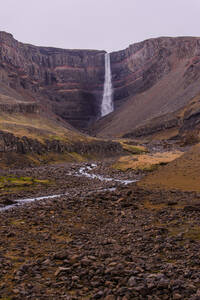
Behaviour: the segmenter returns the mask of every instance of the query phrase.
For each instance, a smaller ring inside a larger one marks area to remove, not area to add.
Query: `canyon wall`
[[[40,102],[48,102],[52,108],[53,112],[76,127],[83,128],[87,126],[90,122],[95,120],[99,114],[104,80],[104,51],[88,50],[68,50],[46,47],[38,47],[31,45],[21,43],[15,40],[12,35],[4,32],[0,32],[0,82],[18,92],[27,100],[34,99]]]
[[[39,47],[21,43],[15,40],[11,34],[0,32],[0,110],[11,112],[38,112],[40,106],[48,113],[52,112],[78,129],[85,129],[100,117],[100,108],[102,99],[105,70],[105,51],[89,50],[69,50],[46,47]],[[114,91],[114,104],[115,112],[99,121],[94,130],[95,134],[100,132],[101,136],[112,136],[128,134],[151,119],[174,112],[183,107],[196,95],[200,92],[200,38],[186,37],[170,38],[169,37],[151,39],[131,45],[127,49],[111,53],[111,60],[112,80]]]
[[[165,37],[161,38],[150,39],[143,42],[131,45],[126,49],[122,51],[111,53],[111,63],[113,80],[115,109],[113,113],[98,121],[92,128],[92,133],[98,136],[104,137],[121,136],[134,136],[134,132],[138,134],[143,132],[151,134],[150,125],[153,119],[153,130],[154,132],[166,127],[171,128],[179,123],[178,119],[173,120],[166,115],[177,112],[188,104],[190,100],[200,93],[200,38],[190,37],[182,37],[172,38]],[[156,118],[160,118],[159,125]],[[164,121],[167,120],[167,125]]]
[[[200,38],[186,37],[180,37],[174,38],[166,37],[160,38],[150,39],[142,42],[130,45],[127,49],[120,51],[111,53],[112,72],[114,89],[114,97],[116,106],[120,105],[127,98],[143,92],[149,89],[172,70],[176,68],[182,61],[188,59],[187,64],[188,64],[184,75],[185,87],[190,84],[200,76]]]

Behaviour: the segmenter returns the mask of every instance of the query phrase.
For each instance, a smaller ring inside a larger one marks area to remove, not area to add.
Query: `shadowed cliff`
[[[40,104],[47,104],[53,112],[72,125],[78,128],[85,128],[90,122],[95,120],[99,114],[104,78],[104,51],[88,50],[68,50],[46,47],[38,47],[21,43],[15,40],[12,35],[4,32],[0,32],[0,82],[19,93],[23,99],[25,93],[26,100],[31,99],[35,101],[39,100]]]

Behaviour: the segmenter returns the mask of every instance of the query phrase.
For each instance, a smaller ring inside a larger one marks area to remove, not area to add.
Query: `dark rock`
[[[188,205],[184,207],[184,211],[185,211],[188,212],[186,211],[191,212],[196,211],[200,211],[200,207],[198,206],[197,206]]]

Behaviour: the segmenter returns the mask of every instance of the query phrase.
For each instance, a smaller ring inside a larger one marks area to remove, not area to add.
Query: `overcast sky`
[[[126,48],[129,44],[153,37],[164,36],[200,36],[200,0],[95,0],[6,0],[2,0],[0,11],[0,30],[6,31],[12,33],[17,40],[27,43],[43,46],[52,46],[64,48],[81,49],[103,49],[109,51],[120,50]]]

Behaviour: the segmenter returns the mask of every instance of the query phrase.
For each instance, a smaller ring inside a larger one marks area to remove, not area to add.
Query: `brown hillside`
[[[115,106],[117,108],[115,112],[98,121],[93,128],[93,133],[99,136],[130,136],[135,129],[142,126],[148,127],[152,119],[165,117],[161,123],[162,127],[165,127],[166,118],[171,114],[184,108],[189,102],[193,98],[200,93],[200,38],[184,37],[182,38],[161,38],[148,40],[138,44],[133,45],[123,52],[111,54]],[[178,124],[170,124],[170,128]],[[119,94],[122,96],[119,100]],[[161,130],[158,127],[157,131]]]
[[[160,166],[157,170],[152,173],[148,175],[142,180],[138,184],[143,187],[147,187],[151,189],[166,189],[168,190],[177,189],[185,191],[200,191],[200,144],[194,146],[191,150],[184,154],[184,155],[165,166]]]
[[[28,94],[39,101],[41,104],[45,105],[57,115],[77,128],[84,128],[89,123],[97,117],[102,94],[104,77],[104,55],[105,51],[87,50],[69,50],[47,47],[39,47],[21,43],[14,39],[12,35],[5,32],[0,32],[0,83],[12,88],[19,94],[28,96]]]

